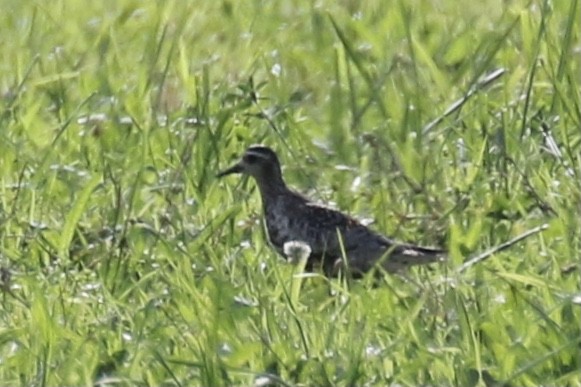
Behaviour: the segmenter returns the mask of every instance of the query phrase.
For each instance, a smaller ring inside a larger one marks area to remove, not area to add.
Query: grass
[[[86,2],[63,0],[46,3],[3,0],[0,16],[3,41],[0,63],[0,259],[2,294],[0,313],[0,386],[115,385],[352,385],[573,386],[581,384],[581,273],[581,123],[579,2],[522,1],[469,3],[452,1],[232,2]],[[374,219],[374,228],[400,239],[448,247],[451,259],[444,265],[371,281],[328,280],[318,275],[297,279],[294,267],[282,262],[269,247],[260,224],[260,199],[253,182],[233,177],[218,181],[213,176],[252,143],[264,142],[279,151],[289,183],[319,200],[333,203],[357,216]],[[546,223],[546,228],[464,270],[457,271],[466,260]]]

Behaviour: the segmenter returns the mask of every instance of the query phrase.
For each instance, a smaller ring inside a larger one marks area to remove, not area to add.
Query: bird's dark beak
[[[220,178],[224,176],[237,173],[242,173],[244,170],[244,166],[240,163],[238,163],[223,171],[219,172],[216,176],[216,177]]]

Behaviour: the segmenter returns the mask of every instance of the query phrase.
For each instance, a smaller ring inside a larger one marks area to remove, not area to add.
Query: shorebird
[[[441,261],[445,258],[445,250],[417,246],[413,244],[397,242],[367,227],[352,217],[334,209],[313,202],[306,197],[288,188],[283,178],[279,160],[274,150],[262,145],[253,145],[246,150],[238,163],[219,173],[217,178],[232,174],[245,174],[254,177],[261,195],[267,233],[271,244],[278,253],[284,256],[284,244],[293,241],[303,242],[310,248],[306,269],[310,271],[321,268],[327,276],[336,276],[341,270],[355,276],[360,276],[378,266],[390,273],[399,272],[411,266],[428,264]]]

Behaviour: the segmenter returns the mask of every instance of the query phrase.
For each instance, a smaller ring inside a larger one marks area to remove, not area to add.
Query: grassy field
[[[480,2],[436,1],[157,1],[1,1],[0,116],[0,386],[269,386],[418,386],[581,386],[581,55],[579,1],[493,0]],[[287,181],[299,190],[361,218],[373,219],[373,228],[401,240],[446,247],[451,252],[445,265],[414,269],[406,275],[356,281],[302,275],[270,250],[262,228],[260,198],[253,182],[233,176],[218,181],[214,176],[252,143],[265,143],[279,152]],[[500,250],[468,268],[463,263],[494,247]]]

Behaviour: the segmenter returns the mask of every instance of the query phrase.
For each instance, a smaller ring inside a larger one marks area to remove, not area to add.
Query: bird
[[[285,244],[296,241],[308,246],[309,253],[305,270],[314,271],[320,268],[327,277],[337,277],[341,271],[359,279],[374,268],[381,268],[388,273],[399,273],[412,266],[429,264],[445,260],[446,251],[442,249],[417,246],[413,244],[398,242],[366,226],[354,218],[340,211],[315,202],[288,187],[284,180],[278,156],[271,148],[263,145],[252,145],[247,148],[238,162],[217,174],[218,179],[233,174],[241,174],[251,176],[256,181],[262,201],[265,226],[270,243],[280,255],[285,256]]]

